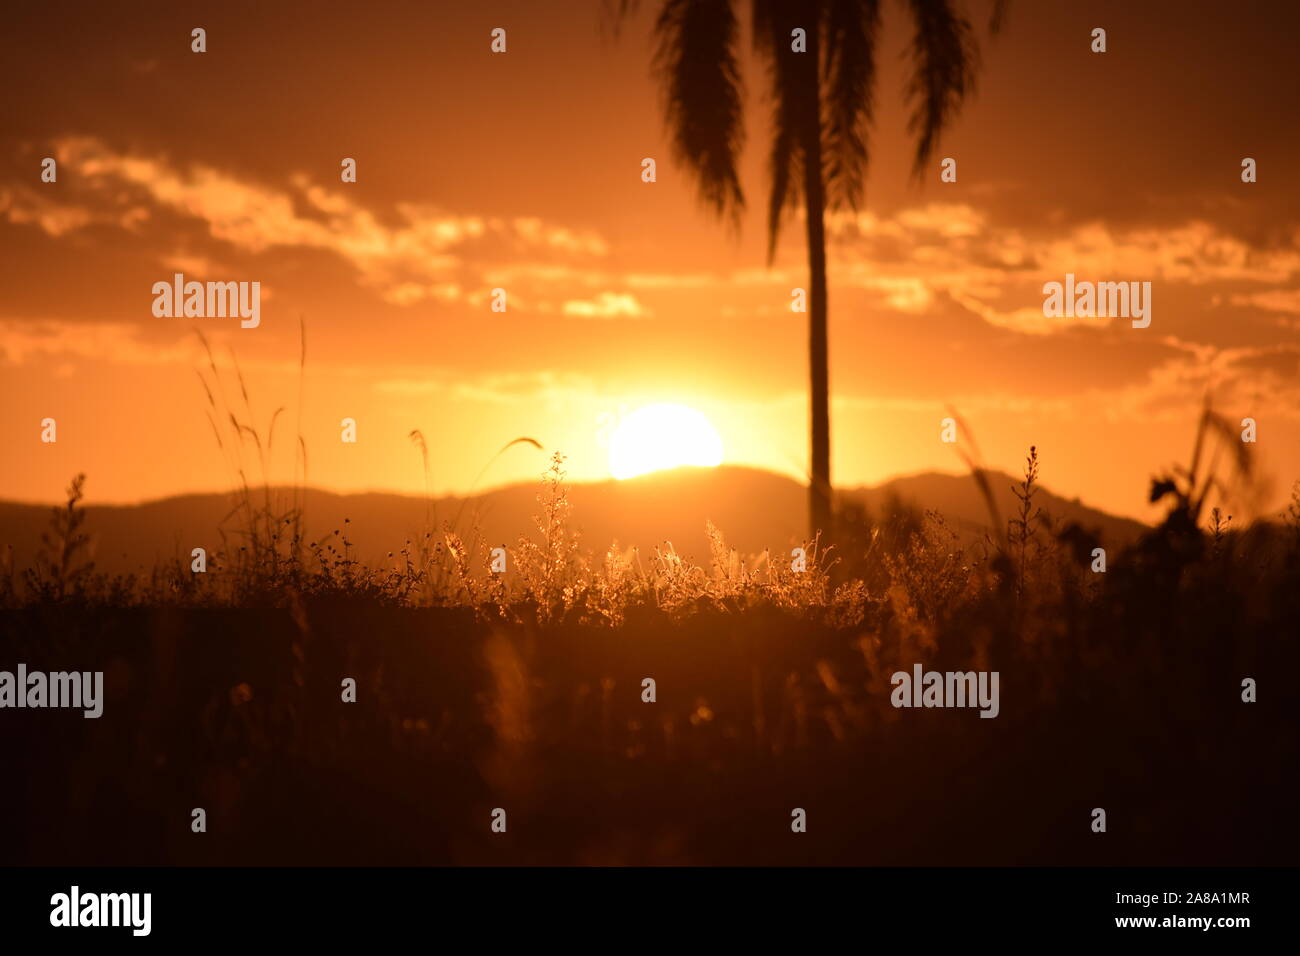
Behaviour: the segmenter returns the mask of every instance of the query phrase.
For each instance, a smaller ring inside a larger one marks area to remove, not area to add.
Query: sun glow
[[[610,440],[609,465],[611,474],[618,479],[625,479],[655,471],[686,465],[709,467],[722,463],[723,448],[720,436],[704,415],[697,410],[678,404],[660,403],[643,407],[630,414],[618,425]]]

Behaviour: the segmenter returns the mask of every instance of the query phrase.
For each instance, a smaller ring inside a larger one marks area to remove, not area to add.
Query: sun
[[[709,467],[722,463],[723,449],[721,438],[705,416],[697,410],[679,404],[659,403],[640,408],[623,419],[610,439],[609,465],[611,473],[616,479],[626,479],[651,472],[685,465]]]

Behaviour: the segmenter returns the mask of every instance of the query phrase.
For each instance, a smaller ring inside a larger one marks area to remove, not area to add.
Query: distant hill
[[[679,552],[702,560],[707,554],[705,524],[709,519],[723,532],[729,545],[745,553],[792,546],[805,532],[806,489],[783,475],[756,469],[729,466],[711,469],[684,468],[628,480],[569,485],[573,524],[586,550],[601,553],[616,540],[622,548],[635,545],[645,551],[670,540]],[[147,571],[158,559],[186,556],[195,545],[215,552],[221,545],[219,530],[224,527],[229,545],[238,546],[239,521],[229,516],[235,499],[230,494],[183,495],[133,506],[88,506],[86,526],[94,541],[96,567],[108,572]],[[318,490],[306,491],[305,512],[309,541],[346,528],[360,559],[377,561],[423,532],[427,505],[421,497],[382,493],[340,495]],[[991,524],[985,504],[972,477],[925,473],[839,493],[864,503],[873,516],[894,501],[941,512],[952,526],[969,535],[981,534]],[[468,500],[447,497],[432,503],[437,524],[454,522],[459,515],[461,531],[479,527],[489,545],[514,544],[521,535],[535,536],[540,484],[511,485]],[[12,544],[16,567],[27,567],[36,555],[51,507],[0,502],[0,549]],[[1114,547],[1135,539],[1145,526],[1053,495],[1044,488],[1035,501],[1057,520],[1077,521]],[[1004,522],[1014,510],[1013,477],[989,472]],[[272,489],[272,499],[289,500],[289,491]]]
[[[877,515],[894,499],[941,513],[951,526],[970,535],[981,535],[989,529],[992,521],[984,497],[972,476],[927,472],[893,479],[878,486],[851,491],[846,494],[863,502],[871,515]],[[1095,533],[1110,546],[1123,546],[1133,542],[1148,526],[1127,517],[1116,516],[1088,506],[1076,499],[1065,499],[1041,487],[1034,498],[1035,506],[1051,517],[1055,524],[1074,522]],[[1012,490],[1021,480],[1001,472],[987,470],[986,475],[1003,524],[1017,512],[1019,502]]]

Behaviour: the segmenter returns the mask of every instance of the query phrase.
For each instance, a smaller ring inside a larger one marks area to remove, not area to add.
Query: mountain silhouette
[[[600,556],[616,541],[621,550],[636,545],[644,554],[667,541],[683,556],[707,559],[706,521],[721,529],[729,546],[749,555],[767,548],[787,549],[802,541],[806,519],[807,487],[787,477],[759,469],[727,466],[716,468],[681,468],[628,480],[570,484],[567,489],[573,527],[584,550]],[[446,497],[428,503],[422,497],[388,493],[337,494],[309,488],[303,495],[307,541],[345,533],[355,556],[366,562],[381,562],[424,534],[428,513],[435,528],[453,524],[468,541],[480,533],[486,546],[513,546],[521,536],[536,537],[541,483],[509,485],[469,499]],[[149,571],[160,559],[188,558],[193,547],[233,550],[240,546],[242,517],[234,513],[234,494],[188,494],[134,505],[88,505],[86,522],[97,570],[113,573]],[[895,479],[872,487],[838,491],[839,495],[862,504],[876,519],[902,505],[935,511],[968,540],[992,528],[985,502],[972,477],[929,472]],[[36,558],[52,507],[0,501],[0,556],[11,545],[15,569],[26,567]],[[1058,522],[1073,521],[1098,534],[1110,547],[1133,541],[1145,527],[1137,521],[1115,516],[1040,489],[1034,502]],[[1010,488],[1017,480],[1000,472],[987,472],[1004,523],[1017,505]],[[293,492],[286,488],[271,488],[270,498],[277,511],[287,510]],[[264,502],[262,489],[253,490],[254,505]]]

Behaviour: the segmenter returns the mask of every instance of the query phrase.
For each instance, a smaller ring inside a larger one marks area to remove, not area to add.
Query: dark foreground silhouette
[[[1196,481],[1156,480],[1151,497],[1169,501],[1167,520],[1098,568],[1094,538],[1035,511],[1033,456],[1005,536],[964,545],[938,515],[840,516],[838,566],[811,542],[805,571],[771,555],[741,560],[711,528],[712,563],[698,567],[665,548],[643,564],[613,550],[601,561],[578,554],[558,469],[542,494],[537,536],[510,550],[506,575],[448,531],[383,570],[359,567],[346,544],[281,547],[276,529],[294,520],[258,516],[238,553],[214,555],[209,573],[161,566],[146,583],[104,577],[79,564],[77,493],[53,519],[46,557],[20,581],[0,577],[0,670],[104,672],[103,716],[87,720],[77,710],[0,709],[0,862],[55,864],[1294,864],[1300,854],[1295,798],[1300,755],[1300,496],[1286,520],[1228,532],[1220,514],[1203,530]],[[978,708],[894,708],[891,675],[923,669],[999,673],[998,717],[981,719]],[[206,811],[206,833],[191,830],[193,809]],[[792,832],[793,811],[805,811],[807,832]],[[493,832],[494,810],[505,811],[506,832]],[[1106,832],[1094,831],[1095,809],[1105,810]]]
[[[616,629],[562,625],[545,629],[476,625],[472,613],[441,609],[381,609],[325,603],[289,610],[17,611],[1,618],[9,653],[35,669],[103,669],[106,683],[105,716],[91,721],[72,711],[7,711],[0,715],[5,767],[3,859],[8,863],[460,863],[1203,864],[1294,863],[1298,843],[1294,806],[1297,760],[1294,639],[1255,644],[1228,629],[1219,648],[1196,644],[1181,626],[1199,610],[1170,608],[1160,633],[1119,635],[1086,663],[1064,647],[1038,662],[1001,663],[1001,714],[982,720],[975,709],[894,710],[858,644],[872,638],[779,613],[704,611],[682,620],[649,610]],[[1238,674],[1260,679],[1261,701],[1241,703]],[[191,833],[191,809],[207,811],[207,833]],[[808,832],[791,833],[792,809],[807,810]],[[357,679],[357,703],[341,702],[344,676]],[[1091,832],[1091,811],[1106,808],[1107,833]],[[491,812],[506,809],[507,833],[491,833]],[[656,678],[657,702],[641,701],[645,676]],[[1168,649],[1158,666],[1149,650]]]

